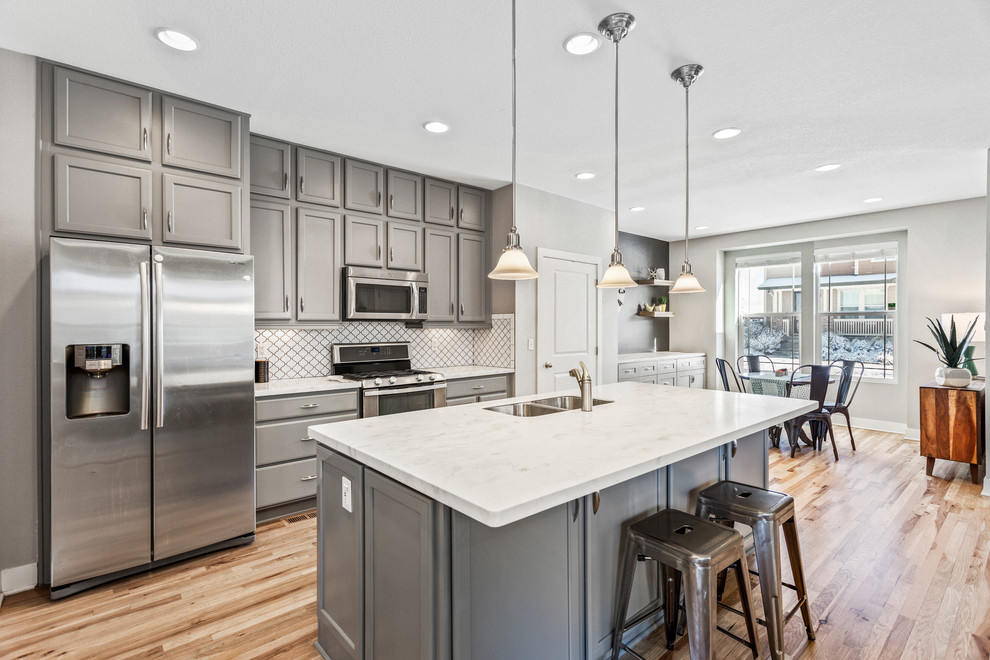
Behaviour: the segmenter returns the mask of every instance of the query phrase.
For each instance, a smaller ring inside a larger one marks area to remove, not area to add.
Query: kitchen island
[[[813,408],[807,401],[621,382],[596,388],[595,398],[612,401],[587,412],[568,410],[532,417],[516,417],[494,411],[485,403],[310,427],[320,446],[318,605],[320,651],[329,658],[601,658],[608,652],[611,607],[623,530],[631,522],[667,506],[692,511],[696,492],[721,477],[762,485],[768,483],[765,429]],[[644,563],[638,575],[630,611],[657,603],[660,592],[656,570]],[[655,614],[628,635],[642,635],[660,622]],[[532,394],[500,403],[524,402],[546,397]]]

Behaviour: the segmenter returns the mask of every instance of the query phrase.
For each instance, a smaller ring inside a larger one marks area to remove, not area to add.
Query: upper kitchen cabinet
[[[292,290],[292,233],[291,210],[288,204],[252,198],[250,209],[250,217],[252,241],[252,253],[254,257],[255,317],[259,320],[291,320],[290,300],[294,298]]]
[[[298,201],[334,207],[339,207],[341,203],[341,158],[337,155],[297,146],[296,154],[297,186],[297,197]]]
[[[162,96],[162,138],[163,148],[162,161],[165,165],[236,178],[241,176],[241,115],[225,110],[170,96]]]
[[[342,260],[341,219],[339,214],[303,208],[299,208],[297,222],[297,303],[296,318],[300,321],[340,321],[341,270],[339,266]]]
[[[428,321],[456,321],[457,316],[455,307],[457,300],[457,232],[427,227],[424,232],[424,270],[429,276]]]
[[[395,221],[387,221],[386,236],[388,252],[386,266],[391,269],[417,271],[423,271],[422,228],[412,223]]]
[[[461,322],[483,322],[488,320],[487,291],[487,265],[484,236],[467,232],[459,234],[457,255],[458,269],[457,292],[458,296],[457,319]]]
[[[351,159],[345,159],[344,190],[344,205],[346,209],[378,214],[382,214],[383,208],[384,170],[382,166]]]
[[[425,221],[429,223],[453,227],[456,223],[455,214],[455,208],[457,204],[457,185],[450,183],[426,178],[425,185]]]
[[[377,268],[384,268],[383,251],[385,224],[384,220],[351,215],[346,215],[344,221],[344,264],[350,266],[357,266]]]
[[[59,67],[54,67],[54,142],[60,145],[90,150],[150,162],[152,158],[150,135],[152,128],[152,92],[138,87]]]
[[[485,195],[483,191],[458,185],[457,195],[459,208],[457,222],[458,228],[479,231],[485,231],[487,227],[485,208]]]
[[[389,169],[387,173],[387,181],[388,203],[386,211],[387,215],[391,217],[412,220],[422,220],[423,216],[422,192],[423,188],[423,177],[411,173]]]
[[[258,136],[252,135],[250,139],[250,193],[286,199],[291,197],[289,184],[290,180],[291,146],[287,143],[281,142]]]
[[[241,186],[232,183],[205,178],[185,177],[163,174],[163,211],[164,223],[163,240],[168,243],[177,243],[226,248],[241,248]]]
[[[59,231],[74,232],[150,240],[153,235],[149,218],[152,202],[152,173],[146,169],[61,154],[55,156],[54,179],[54,230]]]

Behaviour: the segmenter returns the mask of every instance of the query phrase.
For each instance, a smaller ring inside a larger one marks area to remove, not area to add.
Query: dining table
[[[749,393],[772,396],[805,399],[810,398],[810,374],[802,374],[793,378],[790,372],[780,374],[771,372],[750,372],[737,374],[743,381],[749,383]],[[815,446],[815,442],[799,426],[797,435],[805,445]],[[780,440],[780,426],[770,431],[771,442],[775,448],[779,448]],[[830,385],[835,382],[835,378],[831,374],[828,381]],[[789,425],[785,424],[790,438]],[[792,391],[792,386],[801,389]]]

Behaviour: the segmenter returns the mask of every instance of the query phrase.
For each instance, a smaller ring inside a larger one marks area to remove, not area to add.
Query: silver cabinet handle
[[[148,148],[148,129],[144,127],[142,138],[143,150],[147,150]]]
[[[303,297],[300,297],[299,301],[300,303],[300,312],[304,312],[305,310],[304,301]]]
[[[319,407],[321,405],[318,403],[310,403],[308,404],[299,405],[301,409],[311,409]]]
[[[460,306],[460,312],[461,314],[465,314],[465,307],[464,303],[461,303]]]
[[[381,261],[382,255],[382,249],[381,245],[378,245],[377,250],[377,260]]]
[[[380,190],[377,195],[377,200],[376,205],[381,208],[382,198],[382,194]]]
[[[450,314],[453,315],[454,315],[455,311],[454,303],[452,302],[451,301],[450,308]]]
[[[283,191],[286,191],[288,187],[288,172],[285,172],[283,176]]]
[[[299,192],[304,194],[304,177],[300,175],[299,180]]]
[[[731,456],[734,457],[736,456],[738,449],[738,443],[735,439],[731,443],[732,447],[731,448]]]
[[[452,205],[450,208],[450,214],[449,218],[452,222],[454,218],[454,208]]]
[[[575,508],[572,519],[573,522],[576,522],[578,518],[580,510],[580,504],[581,500],[576,498],[575,503]]]
[[[143,230],[147,230],[148,226],[148,222],[147,209],[143,207],[142,212],[142,228]]]
[[[463,207],[462,207],[459,212],[459,221],[463,222],[464,211]]]
[[[394,195],[390,194],[389,199],[389,207],[390,209],[394,209]]]
[[[300,478],[300,481],[307,481],[314,480],[318,478],[318,475],[311,475],[304,477]]]
[[[289,311],[289,296],[287,293],[285,296],[284,310],[282,311],[287,312]]]
[[[174,233],[173,212],[169,209],[167,220],[167,228],[169,233]]]
[[[395,261],[394,256],[394,248],[390,247],[389,254],[389,262],[392,263]]]
[[[478,386],[473,386],[472,389],[475,390],[484,389],[485,386],[483,385],[476,385]]]
[[[164,425],[164,350],[163,346],[164,328],[163,289],[163,280],[162,263],[156,261],[154,265],[155,283],[155,305],[156,315],[154,343],[155,347],[155,386],[156,392],[155,411],[156,427],[161,429]]]
[[[166,145],[166,149],[168,154],[170,155],[172,154],[171,141],[171,133],[167,133]]]
[[[544,367],[544,368],[548,369],[553,368],[553,364],[550,362],[545,362]]]
[[[147,262],[141,262],[139,266],[141,297],[141,419],[141,430],[147,430],[149,425],[149,374],[151,355],[151,319],[150,282]]]
[[[305,436],[307,437],[300,438],[300,441],[315,441],[315,438],[314,438],[310,436]]]
[[[601,500],[600,491],[595,491],[592,496],[593,506],[593,515],[597,514],[600,506]]]

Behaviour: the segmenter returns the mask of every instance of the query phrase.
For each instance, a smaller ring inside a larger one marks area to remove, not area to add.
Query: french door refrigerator
[[[209,550],[253,541],[255,526],[253,351],[254,324],[253,257],[188,249],[51,238],[48,272],[49,409],[43,453],[45,577],[56,599],[101,582]]]

